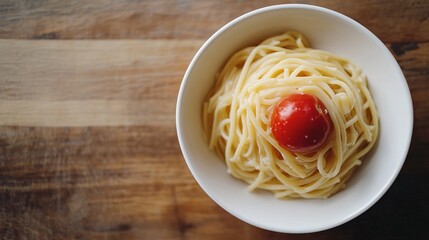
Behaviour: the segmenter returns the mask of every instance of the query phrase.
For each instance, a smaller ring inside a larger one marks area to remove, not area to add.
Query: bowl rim
[[[405,77],[398,63],[392,54],[380,39],[368,29],[353,19],[343,14],[327,8],[309,4],[280,4],[263,7],[253,10],[239,16],[224,25],[208,38],[193,57],[184,75],[179,90],[176,105],[176,126],[177,136],[182,153],[186,163],[192,175],[203,190],[216,204],[225,210],[230,214],[245,222],[260,228],[277,232],[290,233],[306,233],[317,232],[333,228],[343,224],[359,216],[373,206],[387,191],[391,186],[397,177],[407,157],[411,142],[414,124],[414,115],[413,104],[410,90]],[[396,73],[401,79],[400,83],[405,90],[407,99],[406,103],[406,107],[409,111],[405,115],[408,119],[410,131],[407,136],[404,136],[406,144],[400,158],[402,160],[395,169],[383,186],[371,199],[351,214],[338,221],[333,224],[327,225],[322,224],[315,227],[309,227],[302,229],[278,228],[252,221],[246,218],[236,211],[224,205],[220,199],[215,195],[211,193],[205,187],[196,171],[192,165],[188,151],[184,144],[182,128],[182,102],[184,91],[193,68],[195,64],[210,44],[224,32],[245,19],[256,15],[275,10],[282,10],[284,9],[303,9],[326,13],[344,21],[358,28],[362,31],[378,45],[392,61],[395,66]]]

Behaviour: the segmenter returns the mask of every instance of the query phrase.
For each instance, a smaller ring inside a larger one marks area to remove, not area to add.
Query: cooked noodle
[[[361,158],[374,146],[378,133],[378,115],[367,85],[366,78],[361,69],[347,60],[325,51],[311,49],[308,42],[299,32],[289,32],[267,39],[257,46],[245,48],[232,56],[218,75],[214,86],[208,96],[203,108],[203,124],[209,146],[213,149],[225,160],[230,175],[249,183],[249,190],[260,189],[270,190],[279,198],[326,198],[343,188],[357,166],[361,164]],[[284,97],[296,93],[306,93],[316,97],[325,105],[333,124],[333,131],[324,145],[314,152],[303,154],[291,152],[279,145],[271,133],[270,118],[276,104]]]

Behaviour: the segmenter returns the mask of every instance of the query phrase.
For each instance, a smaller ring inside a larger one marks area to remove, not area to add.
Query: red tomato
[[[278,103],[273,112],[271,118],[271,130],[277,142],[284,148],[297,153],[308,153],[313,151],[322,146],[332,131],[332,121],[329,116],[327,109],[320,100],[312,95],[302,93],[300,94],[293,94],[284,98]]]

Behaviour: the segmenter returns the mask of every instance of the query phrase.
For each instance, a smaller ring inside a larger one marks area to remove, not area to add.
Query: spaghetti
[[[257,46],[244,48],[231,57],[218,75],[214,86],[209,93],[203,107],[203,125],[209,147],[214,150],[225,160],[228,171],[231,175],[248,183],[249,190],[262,189],[272,191],[277,198],[326,198],[344,188],[348,180],[365,155],[373,146],[378,136],[378,114],[373,100],[367,86],[366,76],[362,72],[360,68],[345,59],[325,51],[312,49],[304,36],[297,32],[290,32],[267,39]],[[326,108],[332,121],[333,131],[323,146],[310,153],[296,153],[283,148],[277,143],[272,134],[270,124],[271,115],[277,103],[284,97],[296,93],[303,93],[312,95],[318,98]]]

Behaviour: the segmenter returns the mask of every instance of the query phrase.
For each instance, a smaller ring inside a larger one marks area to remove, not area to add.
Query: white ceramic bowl
[[[385,45],[371,32],[355,21],[337,12],[316,6],[296,4],[287,4],[267,7],[250,12],[228,23],[207,40],[194,57],[187,70],[179,91],[176,113],[177,134],[182,151],[188,167],[199,184],[214,201],[234,216],[250,224],[273,231],[293,233],[317,232],[337,226],[358,216],[378,201],[391,185],[400,171],[407,154],[411,138],[413,125],[413,109],[409,89],[399,66]],[[270,192],[248,192],[245,183],[232,177],[227,173],[225,164],[214,152],[210,151],[203,137],[201,113],[203,100],[214,82],[214,77],[228,58],[236,51],[244,47],[254,45],[266,38],[292,29],[302,32],[310,41],[312,47],[328,51],[347,58],[361,67],[369,80],[369,86],[380,115],[380,136],[374,149],[351,178],[346,189],[325,200],[277,200]]]

